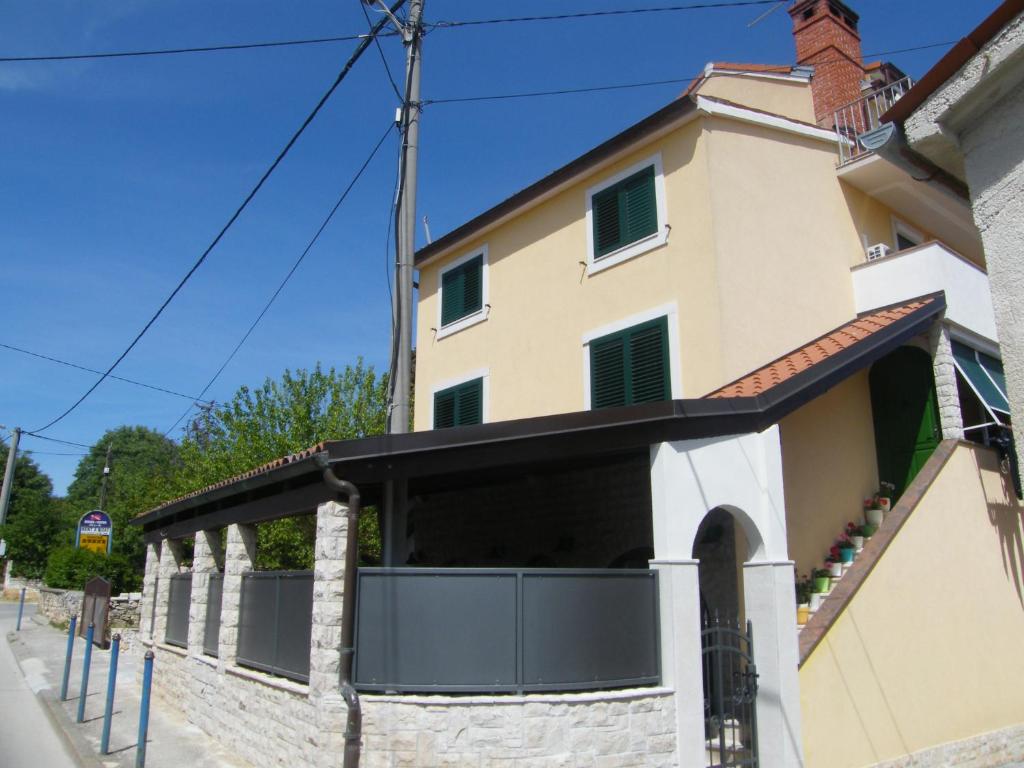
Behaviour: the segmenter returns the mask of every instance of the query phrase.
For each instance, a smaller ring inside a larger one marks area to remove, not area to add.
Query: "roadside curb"
[[[35,693],[54,729],[61,737],[71,758],[82,768],[106,768],[106,764],[98,759],[94,748],[76,728],[51,688],[45,687]],[[8,632],[6,639],[24,679],[25,672],[22,662],[31,656],[30,649],[15,632]]]

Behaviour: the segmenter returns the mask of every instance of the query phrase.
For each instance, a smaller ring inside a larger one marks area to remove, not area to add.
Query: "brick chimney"
[[[865,77],[862,59],[861,42],[857,26],[860,17],[846,5],[838,0],[798,0],[789,10],[794,25],[793,29],[798,65],[814,66],[814,74],[811,81],[816,120],[821,127],[833,128],[835,109],[860,98]]]

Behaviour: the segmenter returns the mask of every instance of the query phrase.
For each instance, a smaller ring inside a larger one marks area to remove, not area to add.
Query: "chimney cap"
[[[814,6],[825,5],[847,18],[855,31],[860,18],[858,13],[856,12],[845,3],[840,0],[798,0],[788,11],[791,16],[796,21],[798,15],[806,11],[811,10]]]

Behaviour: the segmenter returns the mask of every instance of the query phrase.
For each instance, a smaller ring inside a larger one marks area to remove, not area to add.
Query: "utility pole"
[[[20,437],[22,431],[19,427],[15,427],[12,436],[3,482],[2,489],[0,489],[0,525],[3,525],[6,519],[11,494],[14,480],[15,465]]]
[[[415,246],[418,142],[421,109],[420,98],[420,81],[422,38],[422,16],[424,0],[411,0],[407,20],[401,31],[407,54],[405,101],[402,111],[402,126],[401,188],[398,204],[398,228],[396,242],[395,299],[393,332],[397,335],[394,346],[394,379],[391,384],[392,395],[388,417],[388,433],[405,433],[409,431],[411,378],[413,265]]]
[[[99,503],[98,510],[105,510],[108,478],[111,472],[110,462],[111,463],[112,442],[108,444],[101,484]]]

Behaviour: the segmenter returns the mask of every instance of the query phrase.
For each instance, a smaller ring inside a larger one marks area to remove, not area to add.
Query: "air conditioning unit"
[[[889,254],[890,250],[889,246],[883,243],[878,243],[867,248],[867,261],[872,261],[884,258]]]

